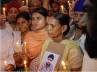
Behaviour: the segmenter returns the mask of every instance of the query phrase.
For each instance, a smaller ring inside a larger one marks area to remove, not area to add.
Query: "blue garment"
[[[80,0],[76,2],[74,9],[74,11],[83,12],[84,8],[84,7],[83,3],[84,5],[84,0]]]

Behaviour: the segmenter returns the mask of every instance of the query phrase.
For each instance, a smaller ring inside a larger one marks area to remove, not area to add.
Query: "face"
[[[94,24],[97,23],[97,19],[96,21],[97,17],[97,10],[91,2],[90,0],[85,0],[84,6],[86,7],[86,10],[88,14],[88,22],[87,29],[88,33],[91,33],[92,29]]]
[[[47,62],[46,62],[49,66],[52,62],[52,58],[48,58]]]
[[[62,34],[62,28],[58,21],[59,20],[57,20],[53,17],[49,17],[47,18],[47,22],[48,26],[47,24],[48,33],[50,37],[55,38]]]
[[[53,3],[52,6],[53,11],[54,11],[58,12],[60,9],[60,8],[59,4],[55,3]]]
[[[32,13],[36,8],[38,8],[40,5],[41,7],[41,2],[38,0],[32,0],[34,1],[30,2],[30,7],[29,8]]]
[[[9,22],[15,22],[16,18],[17,13],[18,15],[18,10],[15,8],[11,8],[8,13],[8,14],[7,18]]]
[[[59,0],[59,3],[62,4],[66,3],[68,1],[66,0]]]
[[[6,16],[5,16],[0,13],[0,29],[6,28],[5,27]]]
[[[23,32],[27,32],[25,31],[29,30],[29,21],[25,20],[27,19],[22,18],[18,18],[17,20],[17,24],[19,28],[20,31]]]
[[[38,13],[33,13],[32,18],[32,23],[31,30],[35,31],[44,29],[46,25],[46,20],[44,16]]]

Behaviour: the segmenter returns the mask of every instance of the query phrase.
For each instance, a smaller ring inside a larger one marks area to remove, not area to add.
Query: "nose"
[[[15,18],[16,16],[16,14],[12,13],[12,17]]]
[[[52,26],[50,25],[47,26],[47,30],[50,34],[52,30]]]

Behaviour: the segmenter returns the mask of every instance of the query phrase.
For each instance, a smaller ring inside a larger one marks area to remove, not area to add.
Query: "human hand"
[[[5,70],[8,71],[13,71],[14,70],[14,66],[11,64],[9,64],[5,66]]]
[[[0,14],[0,21],[1,23],[5,23],[6,19],[6,16],[2,14]]]

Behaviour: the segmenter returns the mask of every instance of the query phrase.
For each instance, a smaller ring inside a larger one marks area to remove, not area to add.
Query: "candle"
[[[3,7],[3,13],[5,17],[6,15],[6,9],[7,8]]]
[[[64,7],[65,6],[61,5],[61,13],[64,13]]]
[[[71,5],[69,0],[68,0],[69,10],[69,16],[70,14],[71,8],[70,4]]]
[[[25,72],[27,72],[28,71],[27,66],[27,62],[28,61],[24,60],[24,64]]]
[[[25,1],[22,1],[22,5],[25,5]]]
[[[70,9],[70,1],[68,0],[68,3]]]
[[[4,63],[5,67],[7,65],[7,61],[5,59]]]
[[[20,50],[20,45],[18,41],[16,44],[15,52],[19,52]]]
[[[26,0],[26,4],[28,7],[28,0]]]
[[[27,65],[27,63],[26,59],[25,61],[24,59],[24,66],[27,67],[26,63]]]
[[[63,60],[61,63],[63,67],[64,70],[66,70],[66,64]]]

